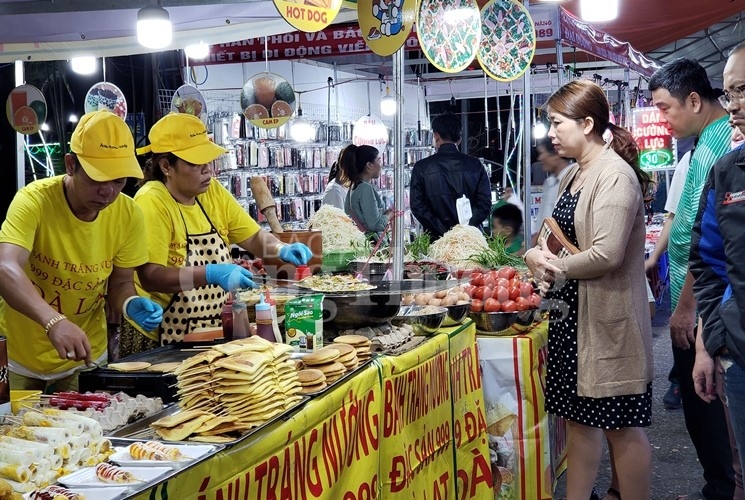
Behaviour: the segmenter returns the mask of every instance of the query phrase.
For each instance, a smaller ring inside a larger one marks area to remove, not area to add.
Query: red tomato
[[[520,293],[520,289],[519,285],[512,285],[509,289],[509,298],[514,301],[515,300],[521,295]]]
[[[511,300],[508,300],[508,301],[501,303],[501,311],[506,312],[514,312],[517,310],[517,306],[515,302]]]
[[[468,297],[473,297],[473,294],[475,290],[477,287],[469,284],[467,285],[465,285],[462,287],[465,293],[466,293],[470,296]]]
[[[529,299],[531,303],[534,308],[539,308],[540,306],[541,300],[542,300],[540,295],[536,293],[532,293]]]
[[[532,308],[532,304],[531,304],[530,300],[524,297],[520,296],[515,301],[517,311],[525,311]]]
[[[505,278],[498,278],[496,282],[495,281],[495,285],[504,287],[505,288],[509,288],[510,286],[510,280],[509,280]]]
[[[484,284],[484,280],[483,273],[479,272],[474,272],[471,276],[470,283],[471,285],[476,286],[483,286]]]
[[[501,303],[505,302],[510,299],[510,292],[508,288],[503,286],[497,286],[494,290],[492,296],[498,300]]]
[[[499,277],[502,277],[507,279],[511,279],[516,276],[516,271],[513,267],[509,266],[502,267],[504,268],[499,269]]]
[[[482,301],[492,297],[492,288],[485,286],[478,286],[474,292],[473,298],[482,300]]]
[[[533,286],[529,283],[525,282],[521,282],[519,286],[520,294],[521,297],[528,298],[532,295],[534,291]]]
[[[497,270],[491,270],[487,273],[496,281],[499,277],[499,271]]]
[[[483,306],[483,310],[486,312],[499,312],[501,308],[500,302],[493,298],[489,298],[484,301]]]
[[[484,286],[494,287],[495,281],[494,277],[489,274],[485,274],[483,280],[484,278]]]
[[[473,299],[471,305],[471,309],[470,307],[471,312],[482,312],[483,308],[483,303],[481,300],[477,299]]]

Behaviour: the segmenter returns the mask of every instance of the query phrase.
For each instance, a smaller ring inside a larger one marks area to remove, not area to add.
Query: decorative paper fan
[[[174,92],[171,104],[171,111],[174,112],[190,114],[199,118],[206,123],[207,119],[207,108],[205,100],[201,92],[196,87],[189,85],[183,85]]]
[[[86,94],[84,106],[85,113],[87,113],[103,109],[107,109],[113,112],[119,116],[124,120],[127,114],[127,104],[123,93],[116,85],[106,82],[100,82],[93,85]]]
[[[528,12],[523,5],[514,0],[492,0],[483,7],[481,14],[481,31],[482,35],[478,55],[478,59],[485,72],[498,81],[511,81],[517,79],[529,68],[535,54],[536,38],[534,23]]]
[[[466,68],[476,55],[481,37],[481,18],[478,11],[478,6],[475,0],[422,0],[419,9],[417,20],[417,34],[421,48],[427,59],[439,70],[450,73],[458,72]]]
[[[254,76],[245,83],[240,94],[240,103],[244,116],[253,124],[261,128],[276,128],[287,122],[293,115],[296,105],[295,92],[287,80],[280,75],[264,72]]]
[[[9,95],[6,102],[6,115],[9,122],[15,131],[22,134],[29,135],[38,132],[42,124],[45,122],[47,114],[47,105],[44,97],[41,91],[32,85],[25,84],[17,87],[12,90]]]

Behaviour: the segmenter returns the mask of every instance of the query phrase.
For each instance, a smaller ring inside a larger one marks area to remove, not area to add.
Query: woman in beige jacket
[[[642,194],[650,179],[637,165],[638,151],[630,132],[609,123],[609,105],[601,88],[591,82],[577,80],[563,86],[550,97],[547,104],[551,124],[549,135],[558,155],[576,159],[577,163],[561,181],[557,203],[552,214],[567,237],[581,250],[561,259],[540,245],[526,252],[525,259],[534,276],[549,285],[548,297],[566,302],[569,311],[563,318],[553,317],[549,327],[549,352],[545,410],[568,420],[568,500],[585,500],[590,498],[606,436],[617,475],[622,499],[649,499],[651,451],[644,427],[651,425],[651,383],[653,376],[650,321],[644,270],[645,223]],[[602,136],[612,134],[607,143]]]

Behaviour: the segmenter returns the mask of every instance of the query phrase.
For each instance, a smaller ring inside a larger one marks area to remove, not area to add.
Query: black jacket
[[[491,185],[485,169],[479,160],[459,152],[455,144],[447,143],[440,146],[438,152],[417,162],[413,168],[410,187],[410,205],[412,213],[424,228],[436,239],[440,237],[458,223],[456,200],[464,195],[469,198],[472,210],[470,225],[480,227],[483,221],[487,219],[491,208]]]
[[[690,256],[690,270],[695,280],[693,288],[699,312],[704,322],[704,343],[710,355],[715,356],[722,347],[726,347],[738,363],[745,367],[745,324],[742,312],[745,308],[745,238],[743,234],[745,227],[745,149],[738,148],[719,159],[712,168],[703,191],[693,229]]]

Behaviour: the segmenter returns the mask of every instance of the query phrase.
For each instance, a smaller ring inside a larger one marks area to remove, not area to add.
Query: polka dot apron
[[[159,328],[161,345],[169,344],[183,341],[186,335],[197,328],[221,327],[221,312],[223,305],[227,298],[227,292],[217,285],[207,285],[174,294],[164,311],[163,320]],[[199,234],[189,234],[185,219],[184,224],[187,237],[185,266],[199,266],[218,263],[227,263],[232,261],[229,249],[197,199],[197,203],[210,224],[210,232]]]

